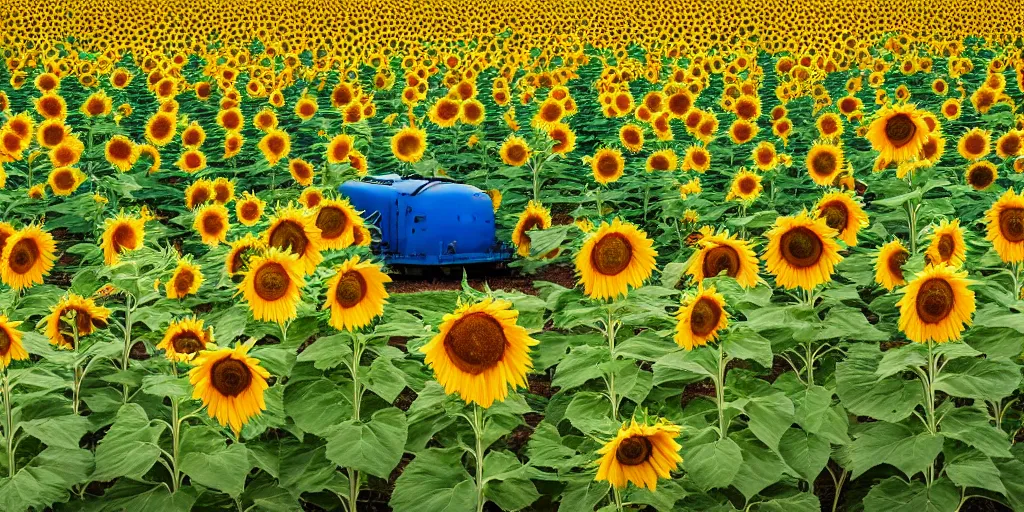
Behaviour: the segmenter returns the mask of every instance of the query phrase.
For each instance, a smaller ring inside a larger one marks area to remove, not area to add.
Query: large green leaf
[[[1007,396],[1016,391],[1021,379],[1020,368],[1010,360],[1006,359],[972,358],[958,358],[948,362],[935,380],[935,389],[956,397],[995,401]]]
[[[785,464],[778,454],[754,439],[749,437],[738,437],[737,442],[742,454],[742,462],[732,482],[732,486],[736,488],[749,500],[766,488],[781,480],[786,468]]]
[[[739,445],[730,438],[725,438],[690,448],[683,447],[683,468],[693,483],[703,490],[727,487],[732,484],[744,460]]]
[[[534,484],[528,477],[528,468],[521,463],[513,454],[505,451],[490,451],[484,458],[485,497],[503,510],[518,510],[526,508],[537,500],[540,496]]]
[[[43,450],[25,466],[18,469],[14,476],[0,479],[0,502],[5,510],[25,510],[31,507],[45,509],[54,503],[67,501],[69,497],[69,489],[74,485],[85,482],[93,466],[93,456],[89,451],[77,448],[72,449],[53,446]]]
[[[964,449],[947,449],[944,453],[944,469],[946,474],[952,482],[961,487],[967,488],[971,487],[989,490],[1002,494],[1006,494],[1006,489],[1000,480],[1000,472],[990,457],[975,449],[969,447]]]
[[[326,456],[336,465],[361,471],[383,478],[387,478],[400,461],[403,453],[407,438],[406,416],[401,410],[392,407],[376,411],[369,422],[347,421],[328,432]]]
[[[96,481],[108,481],[120,477],[141,479],[157,461],[161,453],[158,443],[159,437],[166,427],[163,422],[148,419],[145,411],[141,405],[130,403],[121,407],[116,416],[114,423],[97,446],[95,471],[91,478]]]
[[[835,374],[838,394],[844,407],[851,413],[891,422],[897,422],[911,415],[914,409],[923,399],[923,391],[919,382],[905,380],[898,376],[879,378],[877,374],[882,355],[877,346],[872,345],[856,344],[851,347],[845,360],[837,364]]]
[[[890,464],[902,471],[909,478],[931,465],[942,449],[944,437],[924,431],[917,431],[903,425],[884,422],[866,424],[859,433],[855,434],[855,439],[850,448],[851,467],[852,479],[857,477],[872,467],[882,464]]]
[[[979,405],[953,407],[951,402],[947,402],[948,406],[944,405],[935,413],[941,417],[940,430],[945,437],[955,439],[978,449],[983,453],[991,457],[1004,458],[1010,457],[1010,443],[1007,435],[990,424],[988,411]]]
[[[284,403],[285,411],[294,421],[297,426],[307,432],[321,435],[334,426],[352,417],[351,393],[345,393],[337,384],[326,378],[314,379],[288,382],[284,391]]]
[[[960,494],[954,484],[947,479],[937,479],[930,488],[922,482],[914,479],[908,483],[898,477],[891,477],[872,487],[863,502],[865,512],[953,512],[957,509],[960,502]]]
[[[445,449],[431,448],[419,452],[397,480],[389,504],[395,512],[420,512],[428,510],[434,512],[462,512],[475,509],[477,501],[474,481],[462,465],[461,456],[463,452],[460,448]]]
[[[244,488],[246,478],[255,463],[249,459],[248,450],[243,444],[237,443],[226,446],[221,445],[218,449],[207,451],[186,451],[180,459],[180,470],[190,477],[192,482],[219,490],[233,496],[237,496],[241,494]]]
[[[80,440],[91,428],[91,422],[85,417],[74,414],[49,417],[17,423],[26,433],[38,439],[47,445],[73,449],[79,448]]]
[[[817,477],[828,463],[831,452],[829,442],[823,438],[798,429],[793,428],[788,430],[782,438],[779,449],[782,456],[787,465],[798,473],[805,481],[813,483]]]
[[[600,378],[604,373],[601,369],[601,364],[609,360],[610,356],[607,347],[600,347],[587,345],[573,347],[557,366],[551,384],[566,390],[581,386],[590,380]]]

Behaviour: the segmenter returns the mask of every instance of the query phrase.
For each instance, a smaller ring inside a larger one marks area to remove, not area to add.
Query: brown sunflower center
[[[725,271],[728,276],[733,277],[739,274],[740,266],[740,258],[738,253],[734,248],[726,246],[718,246],[707,251],[702,266],[702,271],[705,277],[714,277]]]
[[[181,354],[193,354],[205,347],[202,341],[194,332],[183,332],[173,336],[171,343],[175,352]]]
[[[651,456],[653,449],[651,442],[645,436],[634,436],[621,441],[616,451],[616,459],[620,464],[628,466],[634,466],[639,465],[647,461]]]
[[[289,288],[291,280],[284,266],[275,262],[262,265],[256,272],[254,279],[254,287],[255,291],[262,299],[272,302],[280,299],[285,296]]]
[[[111,238],[113,247],[116,253],[120,253],[124,250],[130,250],[136,247],[137,241],[135,232],[132,227],[126,224],[121,224],[115,228]]]
[[[618,275],[628,267],[632,259],[632,246],[625,236],[617,232],[606,235],[596,242],[590,256],[591,264],[596,271],[602,274],[610,276]]]
[[[461,370],[470,374],[477,375],[494,366],[501,360],[504,355],[507,343],[504,330],[499,322],[489,314],[478,312],[465,316],[454,323],[445,338],[444,343],[445,348],[454,365]]]
[[[912,141],[918,128],[913,119],[907,114],[903,113],[899,113],[887,120],[884,129],[885,135],[889,142],[891,144],[897,148],[904,146]]]
[[[971,168],[968,174],[968,182],[976,189],[983,189],[991,185],[995,178],[991,168],[985,165],[976,165]]]
[[[348,227],[348,216],[339,208],[331,206],[325,206],[321,208],[316,217],[315,224],[321,230],[323,239],[333,240],[341,236]]]
[[[367,290],[367,284],[365,278],[357,271],[348,271],[339,280],[335,294],[335,298],[339,305],[345,308],[350,308],[360,303],[366,294]]]
[[[184,295],[188,293],[195,281],[195,275],[191,270],[185,269],[178,273],[175,277],[173,283],[173,288],[178,295]]]
[[[232,397],[237,396],[247,389],[251,383],[252,379],[252,374],[246,363],[229,357],[221,360],[214,364],[211,370],[210,379],[212,385],[220,394]]]
[[[43,140],[46,145],[50,146],[54,146],[63,141],[65,135],[65,131],[63,126],[55,124],[50,124],[43,128]]]
[[[948,261],[953,256],[955,249],[955,241],[952,235],[948,234],[942,234],[937,245],[939,254],[943,261]]]
[[[109,147],[109,152],[112,158],[116,160],[126,160],[130,159],[132,152],[131,146],[127,143],[121,140],[114,140]]]
[[[904,280],[903,270],[903,266],[909,258],[909,253],[903,249],[898,252],[895,252],[889,256],[886,262],[889,272],[901,280]]]
[[[279,136],[271,136],[267,142],[267,147],[272,154],[278,155],[284,152],[285,146],[285,142],[283,138]]]
[[[204,233],[208,235],[218,235],[223,231],[225,227],[223,219],[219,216],[213,213],[204,216],[202,223]]]
[[[411,156],[421,150],[421,142],[419,137],[413,134],[406,134],[398,138],[396,146],[399,154],[403,156]]]
[[[247,201],[242,204],[240,211],[242,219],[249,221],[257,219],[259,215],[259,205],[254,201]]]
[[[955,304],[955,296],[952,288],[946,280],[941,278],[932,278],[921,284],[916,300],[916,308],[918,315],[925,323],[933,324],[943,321],[952,311]]]
[[[791,265],[800,268],[805,268],[815,265],[821,257],[824,249],[822,241],[816,233],[807,227],[797,227],[784,234],[781,238],[781,249],[783,258]]]
[[[837,158],[831,151],[822,151],[815,155],[811,163],[811,168],[816,175],[823,176],[829,176],[837,169]]]
[[[250,246],[244,246],[233,252],[231,259],[231,266],[230,273],[236,273],[242,271],[246,265],[246,256],[254,249]]]
[[[976,134],[970,134],[964,141],[964,148],[969,155],[978,155],[984,152],[985,146],[985,141],[983,136]]]
[[[24,239],[17,242],[11,249],[9,261],[9,268],[18,274],[24,274],[30,271],[35,265],[40,256],[40,251],[38,245],[33,241],[28,239]]]
[[[69,170],[65,169],[60,169],[54,173],[54,177],[53,180],[58,190],[69,190],[75,186],[74,174]]]
[[[512,144],[507,148],[507,152],[508,158],[511,162],[520,162],[525,160],[527,156],[526,148],[520,144]]]
[[[693,306],[690,319],[691,331],[698,336],[706,336],[714,331],[718,325],[722,315],[722,310],[718,303],[708,297],[702,297]]]
[[[1024,241],[1024,208],[1007,208],[1000,211],[998,218],[1000,232],[1007,241],[1014,243]]]
[[[757,183],[754,177],[746,176],[741,178],[738,184],[738,188],[742,195],[749,195],[753,193],[756,189]]]
[[[618,164],[615,158],[610,155],[603,155],[598,159],[596,168],[599,174],[605,177],[610,177],[615,175],[619,170]]]
[[[285,220],[273,229],[269,238],[271,246],[283,250],[289,250],[294,254],[304,254],[309,241],[305,233],[304,227],[295,221]]]
[[[841,232],[846,228],[849,216],[849,212],[846,206],[840,202],[831,202],[821,207],[821,216],[826,220],[826,224],[831,228]]]

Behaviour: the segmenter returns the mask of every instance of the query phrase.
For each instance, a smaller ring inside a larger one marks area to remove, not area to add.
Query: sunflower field
[[[1024,21],[1019,1],[915,0],[558,0],[400,2],[392,0],[0,0],[0,509],[12,511],[561,511],[1024,511],[1024,318]],[[437,283],[396,276],[381,255],[379,215],[356,209],[338,189],[345,182],[390,174],[451,179],[484,190],[493,204],[497,236],[514,254],[507,270]]]

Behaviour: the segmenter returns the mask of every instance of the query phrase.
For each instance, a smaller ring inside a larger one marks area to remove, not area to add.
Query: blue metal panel
[[[494,213],[490,197],[475,187],[446,180],[428,179],[403,179],[394,174],[343,183],[339,189],[365,217],[380,212],[381,243],[377,249],[390,264],[440,265],[497,262],[511,259],[511,251],[506,245],[496,243]]]

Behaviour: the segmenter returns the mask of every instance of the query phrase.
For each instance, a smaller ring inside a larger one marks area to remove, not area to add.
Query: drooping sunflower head
[[[850,193],[836,191],[825,194],[814,207],[815,216],[824,219],[827,225],[838,232],[837,237],[845,242],[849,247],[857,246],[857,234],[860,229],[868,226],[868,217],[861,206]]]
[[[271,377],[269,372],[261,366],[258,359],[248,356],[248,346],[239,344],[234,349],[228,348],[201,351],[192,362],[194,366],[189,375],[189,381],[194,387],[192,398],[202,400],[210,418],[216,418],[221,426],[229,426],[237,435],[249,420],[266,409],[264,393],[268,388],[267,379]]]
[[[831,185],[843,168],[844,158],[843,150],[838,146],[827,144],[815,144],[807,154],[806,165],[809,175],[816,184],[823,186]]]
[[[23,322],[10,320],[4,315],[0,314],[0,368],[5,368],[9,366],[12,360],[26,360],[29,356],[22,343],[22,333],[18,328]]]
[[[75,192],[81,184],[85,182],[86,176],[79,169],[70,167],[59,167],[52,170],[49,175],[47,181],[55,196],[68,196]]]
[[[200,353],[214,343],[214,335],[212,326],[204,329],[204,321],[190,316],[181,320],[173,321],[166,330],[162,339],[155,348],[164,350],[166,358],[173,362],[189,362]]]
[[[0,228],[0,237],[5,238],[0,246],[0,277],[4,283],[17,291],[43,282],[43,278],[47,275],[54,265],[55,258],[56,244],[52,236],[41,227],[33,224],[25,227],[6,236],[2,234],[9,229]]]
[[[113,218],[106,219],[104,223],[104,231],[102,235],[101,242],[104,254],[104,261],[106,265],[115,265],[119,260],[121,255],[142,247],[145,235],[144,221],[141,217],[127,214],[122,211]]]
[[[965,174],[965,179],[968,184],[977,191],[981,191],[986,189],[994,183],[998,176],[998,171],[996,165],[986,160],[973,162],[969,165]]]
[[[391,139],[391,146],[392,152],[397,159],[403,162],[410,163],[415,163],[421,160],[426,150],[426,133],[424,130],[407,126],[398,131]]]
[[[944,219],[939,225],[933,228],[926,254],[928,262],[933,265],[946,264],[955,267],[960,267],[966,260],[966,244],[964,240],[964,233],[960,225],[959,219],[955,219],[951,222]]]
[[[680,433],[680,427],[661,419],[653,425],[638,424],[634,418],[627,427],[624,423],[615,438],[605,444],[597,453],[601,456],[595,480],[608,482],[617,489],[625,489],[630,481],[639,488],[648,488],[654,493],[659,478],[671,478],[671,471],[677,468],[683,459],[678,453],[681,447],[676,441]]]
[[[300,291],[304,283],[301,264],[296,255],[270,246],[263,255],[255,255],[251,257],[248,268],[239,287],[255,319],[281,324],[296,317],[296,308],[300,298]]]
[[[831,280],[831,275],[835,267],[843,258],[838,252],[838,245],[835,241],[836,231],[828,226],[824,218],[811,218],[805,210],[798,215],[779,217],[773,228],[766,233],[769,241],[762,258],[766,261],[766,269],[775,276],[777,285],[789,289],[800,287],[806,290],[812,290],[817,286]]]
[[[755,252],[748,241],[740,239],[735,234],[731,235],[727,230],[712,232],[709,227],[702,235],[698,243],[698,249],[687,263],[687,271],[699,284],[704,279],[724,274],[735,279],[743,288],[749,288],[757,286],[759,266]]]
[[[916,157],[930,132],[920,112],[915,105],[907,103],[899,105],[883,107],[869,126],[866,136],[871,143],[873,148],[890,161],[899,163]]]
[[[531,155],[531,149],[524,138],[517,136],[510,136],[502,144],[499,151],[502,161],[507,165],[515,167],[520,167],[526,164]]]
[[[270,220],[270,225],[265,233],[266,246],[290,252],[296,256],[305,275],[312,274],[322,259],[321,252],[322,248],[321,231],[315,224],[315,218],[310,214],[292,205],[289,205],[278,209]]]
[[[180,258],[170,279],[165,285],[166,295],[168,299],[178,299],[183,298],[189,295],[195,295],[204,281],[204,277],[199,266],[192,262],[190,258]]]
[[[362,261],[357,255],[345,261],[336,271],[336,273],[327,283],[327,298],[322,309],[331,309],[329,324],[337,329],[351,331],[363,328],[371,323],[373,319],[382,315],[388,294],[384,285],[392,281],[390,277],[381,271],[380,266],[368,261]]]
[[[875,281],[889,291],[906,283],[903,266],[905,265],[910,255],[898,239],[894,239],[881,247],[878,252],[875,263]]]
[[[726,197],[727,201],[735,199],[742,201],[751,201],[757,198],[763,190],[762,182],[762,177],[755,172],[751,172],[744,168],[741,168],[734,177],[729,192]]]
[[[548,137],[555,142],[552,151],[558,154],[565,154],[571,152],[575,147],[576,136],[574,131],[570,128],[568,124],[562,123],[556,123],[547,130]]]
[[[231,226],[228,216],[228,209],[222,204],[215,203],[204,205],[197,210],[194,218],[193,227],[200,235],[203,243],[215,247],[220,243],[226,241],[227,234]]]
[[[517,321],[519,314],[509,301],[488,298],[474,304],[460,304],[453,313],[445,315],[436,335],[420,351],[425,354],[425,363],[433,369],[436,378],[448,394],[457,393],[468,403],[475,403],[485,408],[489,407],[496,401],[503,401],[508,395],[509,385],[515,388],[527,386],[526,375],[531,368],[530,347],[538,344]]]
[[[244,237],[230,243],[230,247],[228,253],[225,258],[225,270],[228,275],[233,277],[240,273],[244,273],[248,268],[250,258],[256,255],[262,254],[266,249],[264,242],[259,238],[248,232]]]
[[[1011,188],[1003,194],[984,215],[987,221],[987,234],[986,239],[992,242],[995,249],[1004,263],[1016,263],[1024,261],[1024,195],[1018,194]]]
[[[603,185],[614,182],[621,178],[624,172],[625,162],[620,151],[612,148],[600,148],[591,159],[591,168],[593,176],[596,182]]]
[[[85,298],[73,293],[71,293],[61,298],[51,309],[51,313],[44,319],[46,323],[46,334],[51,344],[63,349],[75,349],[76,335],[78,339],[107,326],[111,311],[104,307],[98,306],[92,298]]]
[[[615,299],[628,293],[629,287],[638,288],[651,276],[656,264],[655,259],[657,252],[653,247],[653,241],[648,238],[645,233],[632,224],[623,222],[616,217],[611,224],[604,222],[595,232],[588,235],[575,259],[576,270],[587,296],[597,299]]]
[[[710,341],[716,341],[720,332],[728,326],[728,314],[725,310],[725,298],[712,287],[705,289],[701,282],[695,294],[687,294],[684,298],[681,306],[676,315],[677,322],[674,339],[678,345],[688,350],[705,345]]]
[[[314,221],[316,227],[320,229],[322,245],[325,249],[341,249],[352,245],[357,227],[363,225],[363,220],[358,213],[346,199],[324,199],[319,205],[315,214]]]
[[[552,221],[550,211],[540,203],[531,200],[528,204],[526,209],[521,213],[512,234],[512,241],[517,247],[518,254],[523,257],[528,257],[530,254],[530,247],[531,241],[527,231],[534,229],[547,229],[551,227]]]
[[[972,283],[967,278],[967,271],[958,272],[955,268],[945,264],[928,266],[911,281],[903,291],[904,295],[896,304],[900,309],[899,327],[905,334],[909,340],[919,343],[926,343],[930,341],[941,343],[960,339],[964,329],[972,323],[972,315],[976,308],[974,292],[967,288]]]

